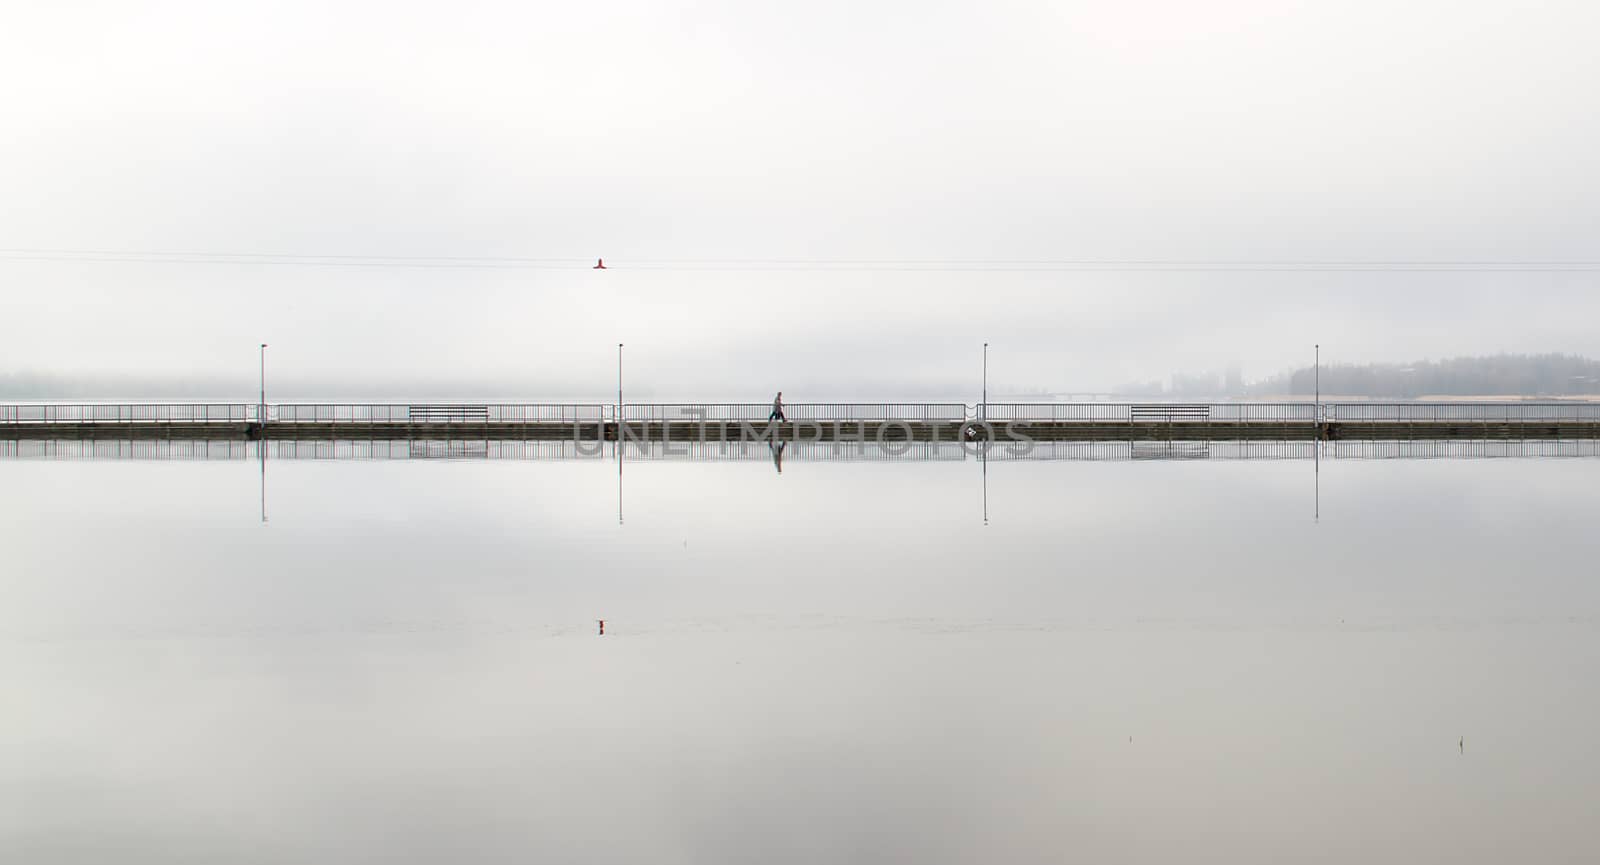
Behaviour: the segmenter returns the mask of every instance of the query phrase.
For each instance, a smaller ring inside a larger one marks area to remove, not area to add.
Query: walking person
[[[777,420],[781,422],[786,421],[781,390],[776,395],[772,405],[772,410],[767,421]]]

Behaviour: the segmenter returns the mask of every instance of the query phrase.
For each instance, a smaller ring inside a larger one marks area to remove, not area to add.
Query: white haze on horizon
[[[16,4],[1,27],[0,249],[607,259],[612,269],[412,268],[62,261],[0,251],[0,372],[211,380],[253,394],[259,342],[269,342],[269,377],[291,390],[528,386],[551,396],[613,393],[616,342],[627,343],[628,387],[643,396],[767,399],[775,388],[821,398],[978,394],[982,342],[991,342],[990,387],[1093,390],[1238,365],[1248,381],[1307,364],[1318,341],[1326,362],[1398,361],[1503,352],[1600,354],[1598,273],[1197,273],[629,269],[643,259],[1014,261],[1042,259],[1596,261],[1600,205],[1600,64],[1591,46],[1600,8],[1588,2],[1239,3],[818,3],[799,8],[727,3],[494,4]]]

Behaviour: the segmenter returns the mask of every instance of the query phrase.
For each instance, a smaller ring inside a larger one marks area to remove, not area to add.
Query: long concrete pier
[[[117,440],[481,440],[670,441],[727,442],[750,441],[896,442],[1157,441],[1259,440],[1600,439],[1600,422],[1531,420],[1339,422],[1229,421],[1143,421],[1123,423],[1051,421],[1000,421],[861,420],[764,422],[743,421],[405,422],[182,422],[49,422],[0,424],[0,439]]]
[[[1098,441],[1533,439],[1600,439],[1600,402],[1546,400],[1514,402],[1040,403],[804,403],[785,406],[787,418],[769,421],[770,407],[764,404],[332,404],[0,404],[0,439],[364,440],[687,441],[957,442]]]

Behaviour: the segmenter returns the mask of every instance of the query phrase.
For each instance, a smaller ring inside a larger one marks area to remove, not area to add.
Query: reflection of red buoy
[[[604,620],[597,620],[598,624],[598,635],[604,635]]]
[[[601,259],[597,259],[597,264],[591,269],[607,269],[603,262],[603,258]]]

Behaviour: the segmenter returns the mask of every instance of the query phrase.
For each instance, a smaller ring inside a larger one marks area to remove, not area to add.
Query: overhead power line
[[[605,270],[694,271],[905,272],[1168,272],[1181,273],[1320,272],[1425,273],[1600,273],[1600,260],[1446,259],[1126,259],[1104,258],[969,259],[838,259],[822,258],[632,259],[609,257]],[[267,266],[456,269],[593,270],[593,259],[490,256],[417,256],[70,249],[0,248],[0,261],[213,266]]]

